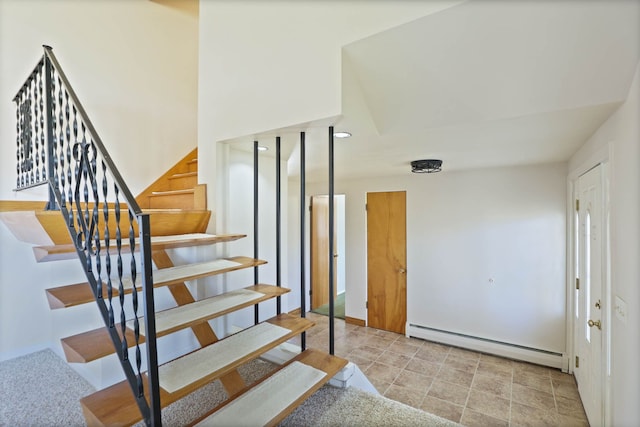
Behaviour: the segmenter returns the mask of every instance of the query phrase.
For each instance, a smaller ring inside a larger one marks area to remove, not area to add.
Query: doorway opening
[[[311,259],[310,286],[311,311],[315,313],[328,316],[329,312],[329,212],[329,195],[317,195],[310,198],[310,255]],[[334,259],[334,313],[336,318],[345,319],[346,282],[345,263],[344,255],[345,251],[345,206],[346,196],[342,195],[334,195],[334,247],[331,253]]]

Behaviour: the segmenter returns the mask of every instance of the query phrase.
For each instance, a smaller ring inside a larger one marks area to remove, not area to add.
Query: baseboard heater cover
[[[495,355],[507,358],[528,362],[560,369],[566,372],[568,368],[568,359],[565,354],[494,340],[442,330],[414,324],[408,322],[406,335],[408,336],[427,340]]]

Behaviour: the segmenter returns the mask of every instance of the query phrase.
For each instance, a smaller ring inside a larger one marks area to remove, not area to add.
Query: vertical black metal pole
[[[276,286],[281,288],[281,169],[280,165],[281,157],[281,139],[278,135],[276,138]],[[276,297],[276,309],[277,315],[281,314],[281,297]]]
[[[302,319],[306,317],[306,259],[305,254],[306,212],[306,205],[305,176],[306,172],[305,157],[305,132],[301,132],[300,135],[300,281],[301,285],[300,294],[300,310]],[[306,333],[302,331],[301,338],[301,349],[303,352],[306,348]]]
[[[254,258],[258,260],[258,188],[258,141],[254,141],[254,183],[253,181],[254,189],[253,211],[254,227]],[[254,323],[259,324],[259,308],[258,304],[254,304]],[[254,284],[259,284],[259,278],[258,265],[254,269]]]
[[[155,315],[154,292],[152,272],[151,243],[150,221],[149,214],[140,214],[138,216],[141,262],[141,268],[143,273],[142,282],[144,297],[144,318],[146,333],[147,368],[147,373],[149,389],[149,399],[150,419],[149,425],[154,426],[161,426],[161,409],[157,349]]]
[[[49,200],[45,207],[45,210],[57,210],[57,205],[54,190],[56,184],[55,175],[54,154],[53,119],[53,98],[54,94],[52,92],[52,68],[51,63],[46,53],[46,48],[45,46],[44,63],[46,103],[46,117],[47,135],[46,139],[47,149],[47,176],[48,182]]]
[[[329,339],[329,352],[332,356],[334,353],[334,281],[334,198],[334,129],[332,125],[329,128],[329,228],[329,255]]]

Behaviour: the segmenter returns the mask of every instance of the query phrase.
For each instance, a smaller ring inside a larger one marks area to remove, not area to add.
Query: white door
[[[602,328],[603,288],[603,255],[605,247],[603,241],[603,213],[602,166],[598,166],[578,178],[578,226],[577,241],[578,255],[576,260],[579,285],[577,292],[575,312],[576,361],[575,374],[579,391],[590,425],[599,426],[603,424],[603,374],[602,360],[603,338]]]

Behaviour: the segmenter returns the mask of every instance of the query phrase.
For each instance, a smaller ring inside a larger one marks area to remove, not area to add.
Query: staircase
[[[263,265],[265,261],[243,256],[228,257],[175,266],[166,250],[232,242],[246,236],[239,234],[204,234],[210,214],[206,209],[206,187],[197,183],[197,150],[190,153],[136,198],[131,195],[67,80],[50,48],[45,46],[45,53],[15,99],[18,109],[18,190],[43,183],[50,185],[49,208],[56,206],[61,210],[41,212],[37,219],[49,233],[53,244],[35,246],[34,253],[38,262],[49,262],[78,257],[88,281],[47,289],[46,294],[51,309],[69,310],[78,305],[96,303],[106,325],[61,339],[68,363],[91,363],[115,353],[125,373],[125,380],[82,399],[81,404],[88,425],[132,425],[142,420],[148,425],[161,425],[161,409],[215,380],[220,380],[230,398],[221,405],[208,411],[196,423],[208,425],[227,425],[240,422],[253,425],[275,425],[344,367],[348,361],[316,350],[305,350],[267,377],[250,386],[246,385],[236,369],[315,325],[307,319],[282,313],[220,340],[208,321],[238,310],[280,297],[290,291],[282,287],[258,283],[200,300],[194,298],[185,282]],[[158,366],[157,340],[172,340],[172,334],[190,328],[201,348]],[[155,312],[154,292],[166,287],[177,305],[173,308]],[[58,233],[60,224],[68,231],[67,237]],[[149,366],[145,372],[141,368],[143,358]]]

